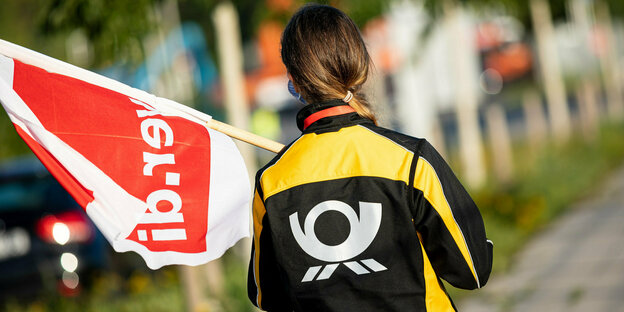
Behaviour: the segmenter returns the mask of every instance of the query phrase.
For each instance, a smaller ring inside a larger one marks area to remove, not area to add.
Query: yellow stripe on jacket
[[[340,129],[337,136],[335,132],[319,134],[311,133],[304,135],[293,144],[274,165],[266,169],[260,179],[265,200],[281,191],[303,184],[359,176],[380,177],[409,183],[409,170],[413,157],[413,153],[392,141],[361,126],[353,126]],[[327,157],[327,152],[337,157]]]
[[[442,185],[434,169],[428,161],[422,157],[420,157],[416,167],[414,182],[414,187],[422,191],[424,197],[432,206],[441,217],[445,225],[459,249],[464,259],[468,265],[478,285],[479,282],[470,253],[466,244],[465,239],[458,224],[455,220],[450,206],[444,194]]]
[[[262,308],[262,293],[260,285],[260,277],[259,273],[260,271],[259,267],[260,263],[260,236],[262,232],[263,228],[262,221],[266,213],[266,209],[262,200],[259,195],[257,189],[254,195],[252,216],[253,220],[254,239],[253,244],[254,242],[254,275],[256,287],[258,293],[256,298],[256,302],[258,307]]]
[[[423,258],[423,274],[425,282],[425,305],[427,311],[445,312],[446,311],[454,311],[452,305],[448,296],[440,285],[438,277],[433,269],[422,243],[422,238],[419,232],[418,234],[419,242]]]

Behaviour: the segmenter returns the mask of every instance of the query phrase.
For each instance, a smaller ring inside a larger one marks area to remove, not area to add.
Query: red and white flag
[[[199,265],[219,257],[240,239],[249,235],[249,199],[251,194],[248,176],[242,157],[230,138],[205,126],[210,117],[182,105],[127,86],[115,81],[36,53],[34,61],[20,61],[19,57],[6,57],[0,54],[0,100],[19,134],[43,163],[85,210],[117,252],[135,251],[143,257],[149,267],[154,269],[171,264]]]

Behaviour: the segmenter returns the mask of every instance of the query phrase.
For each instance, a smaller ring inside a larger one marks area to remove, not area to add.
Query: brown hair
[[[376,119],[369,104],[360,91],[368,76],[371,60],[357,26],[345,13],[331,6],[312,4],[303,7],[296,12],[287,25],[282,35],[281,44],[281,52],[282,60],[298,91],[307,102],[311,103],[344,98],[348,91],[352,92],[354,96],[349,105],[355,109],[358,114],[375,122]]]

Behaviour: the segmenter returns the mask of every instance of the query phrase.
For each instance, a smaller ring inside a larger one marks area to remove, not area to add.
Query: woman
[[[441,277],[458,288],[473,289],[486,284],[491,269],[492,245],[486,238],[482,219],[475,204],[442,158],[428,142],[376,126],[375,117],[360,91],[368,76],[370,59],[357,27],[343,12],[329,6],[307,5],[296,12],[282,34],[282,59],[295,89],[308,104],[298,113],[297,123],[303,134],[257,173],[253,206],[254,236],[249,272],[248,293],[251,301],[259,308],[270,311],[454,311],[454,306],[440,282]]]

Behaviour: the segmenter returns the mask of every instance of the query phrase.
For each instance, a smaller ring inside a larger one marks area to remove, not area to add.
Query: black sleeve
[[[437,275],[447,281],[452,285],[459,288],[472,289],[484,286],[489,277],[492,264],[492,242],[487,240],[481,215],[475,203],[456,177],[446,162],[426,140],[421,146],[419,153],[415,153],[416,163],[413,179],[415,209],[413,213],[415,226],[420,235],[425,250]]]
[[[248,297],[254,305],[263,310],[270,311],[293,311],[290,305],[289,297],[285,290],[281,281],[272,241],[270,227],[266,213],[266,209],[261,195],[262,191],[257,186],[254,196],[252,212],[253,228],[253,240],[251,252],[251,257],[248,272]]]

